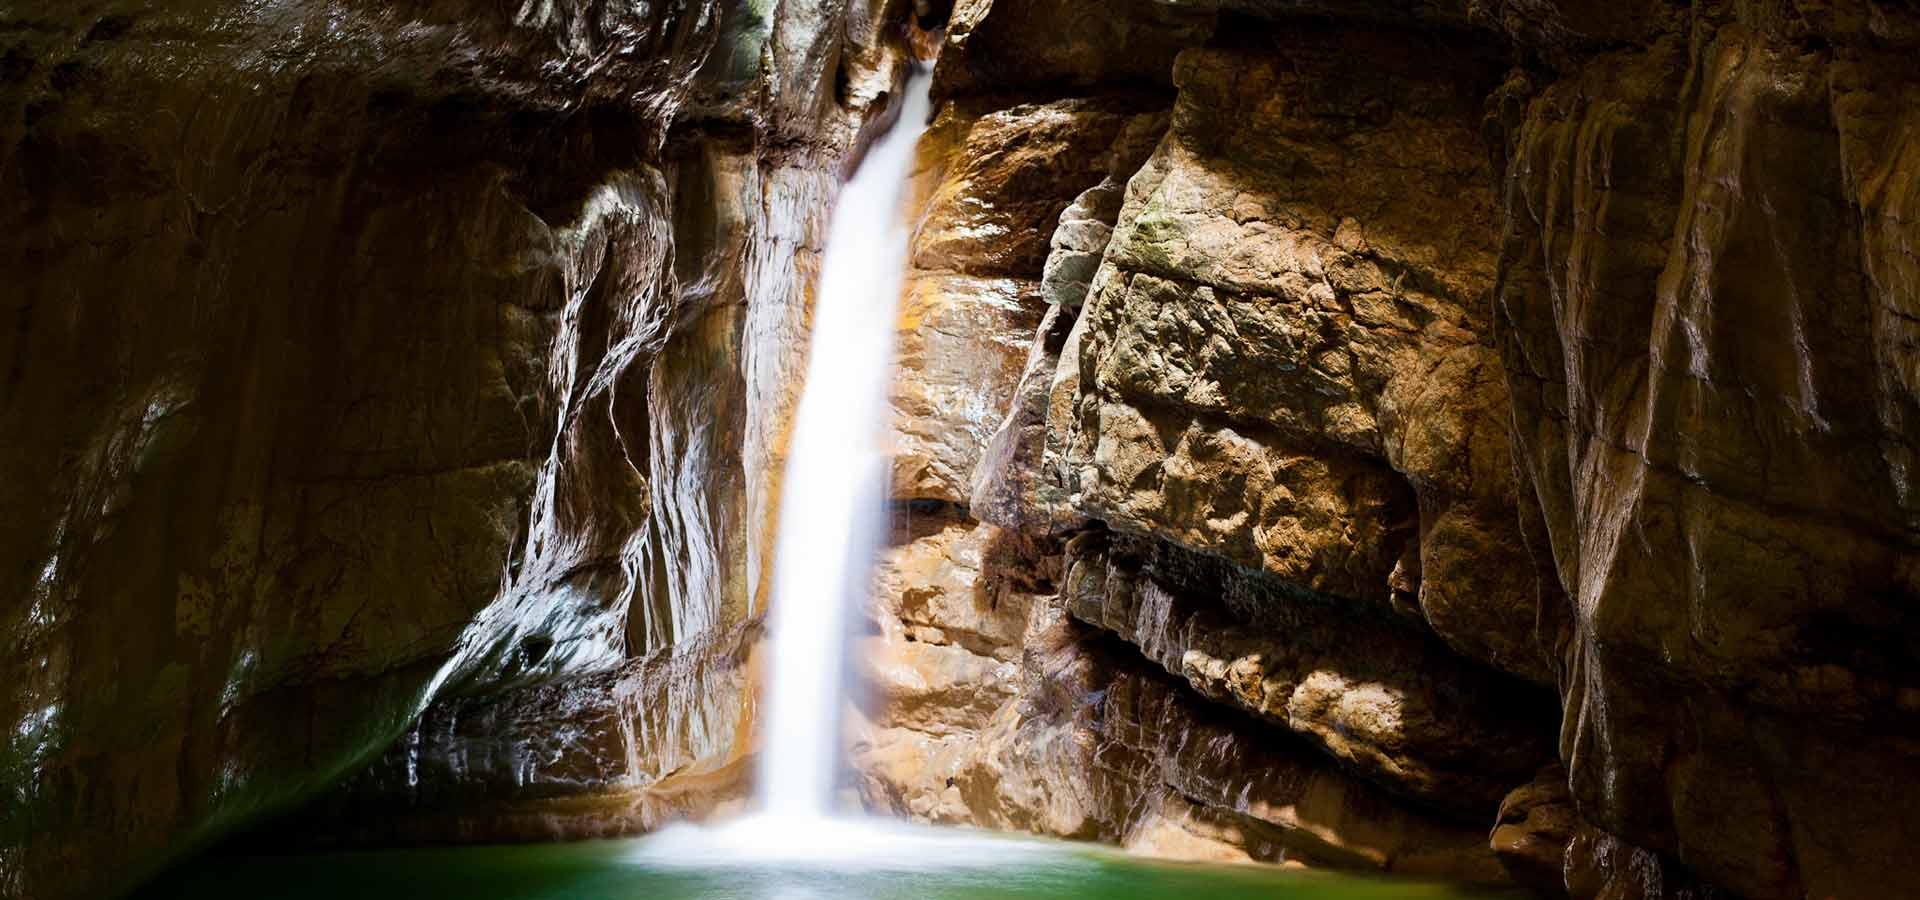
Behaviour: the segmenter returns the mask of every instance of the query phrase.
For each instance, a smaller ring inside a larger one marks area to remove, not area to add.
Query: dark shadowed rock
[[[1521,475],[1542,524],[1532,543],[1559,575],[1540,601],[1561,653],[1562,750],[1577,807],[1589,821],[1752,897],[1881,896],[1920,891],[1905,867],[1888,867],[1920,827],[1906,796],[1917,764],[1915,663],[1920,660],[1920,533],[1908,462],[1919,437],[1912,351],[1906,227],[1894,210],[1915,179],[1904,157],[1906,111],[1877,98],[1907,94],[1911,68],[1847,43],[1815,52],[1799,41],[1802,26],[1727,19],[1638,48],[1598,55],[1535,94],[1510,132],[1500,307]]]
[[[0,9],[0,225],[19,237],[0,248],[0,472],[0,723],[0,894],[41,897],[113,894],[176,853],[298,804],[386,749],[437,696],[522,696],[553,678],[587,678],[740,623],[749,612],[765,512],[793,356],[780,323],[804,320],[805,262],[846,147],[901,66],[895,32],[868,9],[758,18],[715,4],[393,2],[99,2]],[[648,764],[743,753],[745,724],[729,724],[648,744]],[[703,153],[668,148],[682,106],[721,135]],[[816,104],[847,43],[860,90]],[[689,681],[674,704],[737,704],[740,696]],[[593,762],[557,782],[596,789],[625,776]],[[474,755],[471,776],[493,778],[507,756]],[[579,709],[558,699],[531,707],[564,723]],[[612,713],[569,726],[599,730],[625,720]],[[775,155],[754,135],[787,134]]]

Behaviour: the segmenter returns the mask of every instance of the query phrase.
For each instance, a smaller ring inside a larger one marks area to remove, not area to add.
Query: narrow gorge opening
[[[1911,474],[1920,438],[1914,204],[1920,201],[1920,16],[1879,2],[1219,0],[540,0],[24,0],[0,8],[0,630],[0,900],[99,897],[823,898],[1278,897],[1309,899],[1788,900],[1920,897],[1911,866],[1920,706],[1920,513]]]

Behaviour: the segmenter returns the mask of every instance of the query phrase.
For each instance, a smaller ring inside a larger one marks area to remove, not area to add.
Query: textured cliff
[[[915,265],[1013,285],[996,293],[947,291],[945,321],[1038,319],[1024,347],[975,329],[995,362],[938,407],[902,403],[906,433],[975,434],[982,405],[1004,413],[992,437],[938,453],[940,478],[901,479],[897,496],[958,506],[908,506],[884,577],[865,789],[873,803],[912,814],[1102,837],[1172,854],[1303,858],[1404,869],[1410,842],[1455,874],[1481,876],[1467,847],[1401,822],[1392,840],[1327,832],[1262,814],[1297,800],[1261,779],[1279,760],[1228,771],[1221,792],[1191,787],[1204,763],[1135,736],[1088,673],[1168,672],[1175,706],[1211,705],[1233,733],[1376,787],[1394,808],[1484,827],[1510,878],[1572,896],[1880,897],[1920,894],[1898,852],[1920,829],[1905,801],[1916,766],[1917,551],[1909,466],[1915,391],[1907,194],[1915,23],[1907,13],[1865,4],[1413,7],[1276,3],[1121,4],[1095,19],[1073,4],[975,2],[958,6],[935,84],[957,109],[992,109],[974,130],[1039,109],[1130,98],[1154,149],[1122,152],[1046,191],[1029,187],[1020,160],[954,141],[920,224]],[[985,221],[1044,200],[1056,209],[1045,254]],[[1083,126],[1071,137],[986,131],[988,147],[1051,139],[1056,160],[1106,136]],[[1154,764],[1074,763],[1069,746],[1103,746]],[[1160,717],[1148,733],[1184,733],[1183,719]],[[1062,647],[1103,646],[1066,664]]]
[[[1524,884],[1572,897],[1920,897],[1905,851],[1920,835],[1909,797],[1920,762],[1920,510],[1910,474],[1920,436],[1920,272],[1914,263],[1920,16],[1868,0],[1662,3],[1249,0],[495,3],[472,0],[93,0],[0,8],[0,415],[0,895],[111,893],[185,850],[305,804],[260,840],[439,841],[611,834],[703,812],[742,793],[772,515],[815,263],[838,178],[886,109],[910,44],[937,51],[937,116],[920,150],[895,402],[894,526],[870,616],[855,782],[868,805],[904,815],[1102,840],[1165,856],[1301,862]]]
[[[1579,810],[1597,826],[1670,853],[1746,896],[1910,896],[1920,892],[1911,867],[1896,863],[1920,824],[1906,797],[1920,764],[1917,524],[1910,463],[1917,442],[1912,224],[1902,212],[1914,195],[1911,45],[1913,20],[1844,6],[1798,10],[1701,10],[1690,26],[1581,60],[1538,89],[1505,127],[1504,268],[1498,303],[1532,548],[1552,571],[1538,602],[1562,668],[1561,752]]]
[[[1533,640],[1531,574],[1514,511],[1503,380],[1489,322],[1498,248],[1495,182],[1479,132],[1480,103],[1501,72],[1490,47],[1466,41],[1443,79],[1422,64],[1446,45],[1423,36],[1312,23],[1235,29],[1218,41],[1213,13],[1140,5],[1079,38],[1112,44],[1045,46],[1018,23],[1028,6],[959,9],[935,79],[955,110],[1002,107],[931,141],[913,259],[918,281],[1004,289],[940,291],[941,342],[983,347],[957,382],[908,351],[899,394],[906,462],[895,496],[914,501],[883,582],[877,707],[863,758],[870,800],[911,814],[1117,840],[1150,852],[1307,861],[1496,880],[1504,877],[1483,836],[1503,797],[1551,758],[1555,715],[1547,659]],[[1072,88],[1037,87],[991,67],[1003,55],[1060,67]],[[910,293],[909,346],[928,329]],[[916,454],[927,433],[969,438]],[[1084,97],[1007,105],[1051,89]],[[1020,343],[999,336],[1022,320],[1032,329]],[[1108,124],[1107,108],[1133,111],[1123,127]]]
[[[0,15],[0,191],[4,385],[0,390],[0,721],[0,893],[19,896],[99,895],[127,885],[171,855],[306,798],[387,747],[426,709],[402,747],[404,789],[464,800],[648,790],[664,773],[718,769],[745,750],[744,657],[792,367],[801,353],[806,275],[845,152],[900,68],[893,18],[846,6],[467,2],[99,2],[10,4]]]

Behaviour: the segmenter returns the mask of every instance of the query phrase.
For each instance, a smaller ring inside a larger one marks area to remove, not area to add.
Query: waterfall
[[[888,462],[883,445],[908,236],[902,213],[903,190],[928,112],[928,74],[917,71],[910,78],[897,122],[872,148],[839,195],[832,218],[816,296],[805,385],[795,418],[781,493],[771,615],[771,665],[765,676],[758,788],[761,811],[780,818],[814,818],[829,815],[841,756],[851,614],[867,596],[884,523]]]
[[[1047,845],[949,833],[833,813],[836,782],[841,766],[852,614],[868,596],[885,518],[888,466],[884,443],[908,240],[901,203],[917,140],[926,125],[929,74],[916,71],[906,86],[898,120],[869,152],[836,201],[817,290],[805,384],[795,417],[781,491],[771,615],[771,663],[764,673],[756,813],[713,828],[669,827],[651,837],[635,856],[649,866],[684,870],[711,867],[776,871],[764,895],[777,898],[847,895],[818,884],[818,872],[920,872],[961,869],[995,871],[1054,852]]]

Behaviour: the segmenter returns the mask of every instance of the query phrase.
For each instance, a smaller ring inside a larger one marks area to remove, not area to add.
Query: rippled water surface
[[[142,898],[365,898],[371,900],[430,898],[541,900],[667,900],[674,897],[731,900],[939,900],[947,898],[1108,898],[1112,900],[1266,898],[1281,900],[1429,900],[1510,897],[1515,895],[1445,886],[1263,867],[1179,865],[1141,860],[1099,847],[896,827],[885,840],[820,830],[783,839],[777,826],[715,838],[715,832],[686,829],[638,839],[557,844],[449,848],[262,857],[209,857],[178,871],[138,896]]]

